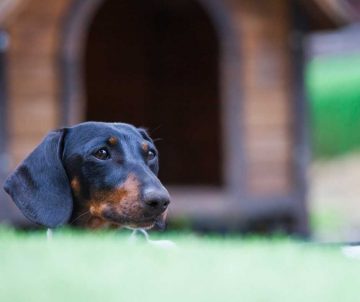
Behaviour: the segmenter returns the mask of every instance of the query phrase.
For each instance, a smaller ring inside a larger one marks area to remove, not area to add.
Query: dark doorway
[[[202,7],[195,0],[107,0],[99,9],[90,26],[86,43],[85,72],[86,120],[119,121],[146,127],[154,138],[159,138],[157,145],[160,151],[161,161],[160,177],[166,184],[187,185],[221,185],[223,181],[222,173],[220,104],[219,87],[219,46],[214,28]]]

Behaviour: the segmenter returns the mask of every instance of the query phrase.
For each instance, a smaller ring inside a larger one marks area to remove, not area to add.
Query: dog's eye
[[[156,152],[153,150],[149,150],[147,153],[147,160],[149,161],[153,160],[156,156]]]
[[[103,148],[102,148],[98,150],[93,154],[96,158],[97,158],[101,160],[106,160],[110,158],[110,155],[107,149]]]

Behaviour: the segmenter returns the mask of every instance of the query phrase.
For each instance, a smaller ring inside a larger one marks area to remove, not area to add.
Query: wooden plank
[[[10,72],[15,71],[21,72],[27,75],[32,72],[36,72],[40,69],[46,69],[44,70],[50,69],[55,72],[53,65],[55,58],[50,55],[32,54],[28,52],[24,52],[20,54],[17,54],[12,51],[9,55]],[[51,50],[54,51],[56,50]]]
[[[33,78],[25,77],[18,77],[14,76],[12,79],[12,89],[17,89],[17,96],[13,98],[14,102],[17,103],[19,102],[26,103],[29,101],[24,98],[43,98],[53,93],[57,86],[54,80],[45,76],[34,76]]]
[[[244,150],[247,152],[247,159],[248,161],[247,166],[249,167],[253,163],[266,163],[268,162],[273,163],[284,162],[282,161],[290,162],[293,158],[290,148],[280,148],[276,145],[267,145],[262,149],[259,148],[259,144],[255,146],[248,147]]]
[[[37,113],[36,115],[37,119],[34,118],[35,114],[27,114],[27,112],[20,113],[14,116],[20,121],[18,122],[11,122],[11,129],[10,133],[12,136],[12,140],[16,140],[22,135],[31,136],[36,133],[48,131],[54,128],[54,116],[57,113],[49,111],[45,113]]]
[[[270,193],[277,194],[281,195],[290,192],[293,187],[293,182],[291,168],[291,161],[284,159],[282,161],[276,162],[266,162],[257,161],[248,165],[248,189],[252,194],[257,196]]]
[[[258,198],[263,197],[267,197],[271,195],[277,196],[275,195],[289,194],[293,188],[292,179],[286,177],[282,177],[278,178],[274,176],[273,177],[263,178],[257,176],[249,179],[247,190],[253,194],[251,195]]]
[[[9,108],[9,124],[11,128],[10,144],[13,163],[17,163],[36,146],[45,133],[55,128],[58,121],[59,109],[57,100],[58,94],[57,72],[56,68],[59,43],[59,32],[62,19],[71,0],[44,1],[40,0],[28,0],[14,21],[8,26],[12,39],[9,51],[9,73],[10,81],[9,90],[11,101]]]
[[[264,121],[264,123],[259,125],[249,125],[245,124],[244,127],[245,133],[245,137],[246,141],[250,143],[254,143],[260,140],[284,141],[289,141],[291,137],[291,128],[289,124],[282,125],[280,124],[276,124],[275,121]]]
[[[244,115],[241,121],[245,132],[244,145],[247,160],[246,171],[247,188],[250,195],[263,196],[270,194],[279,195],[284,194],[291,189],[293,181],[291,175],[293,142],[291,137],[293,125],[293,119],[290,100],[290,86],[292,81],[290,71],[290,51],[288,46],[289,28],[288,24],[289,18],[286,2],[281,1],[255,2],[248,0],[242,1],[247,13],[243,20],[242,37],[243,71],[243,93],[246,101],[243,105]]]
[[[259,131],[264,128],[289,129],[293,123],[293,121],[290,110],[287,105],[281,106],[274,106],[271,104],[262,104],[261,106],[251,105],[248,103],[244,108],[245,115],[242,122],[249,136]]]
[[[56,28],[52,29],[46,28],[46,29],[43,28],[39,29],[29,29],[18,31],[16,33],[12,33],[13,37],[16,34],[16,39],[12,39],[12,56],[17,56],[21,57],[25,55],[31,55],[36,57],[51,56],[56,54],[54,47],[57,45]]]
[[[26,0],[24,5],[22,9],[19,14],[21,19],[16,21],[16,23],[22,22],[27,23],[31,20],[37,20],[37,22],[42,22],[38,18],[45,20],[49,23],[54,22],[54,19],[58,19],[62,15],[64,11],[68,6],[71,1],[72,0],[41,1],[43,0]]]
[[[22,136],[21,138],[17,137],[15,137],[15,139],[12,145],[12,155],[10,165],[12,170],[13,169],[37,146],[39,142],[40,143],[43,136],[42,134],[38,134],[32,133],[32,135]]]

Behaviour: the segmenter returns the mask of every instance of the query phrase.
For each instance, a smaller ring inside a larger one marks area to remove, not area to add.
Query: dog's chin
[[[163,215],[161,215],[149,221],[133,221],[123,226],[134,229],[143,229],[147,230],[152,229],[161,230],[161,231],[165,229],[166,225],[165,218],[164,220]]]
[[[138,219],[131,217],[103,217],[106,221],[112,224],[118,225],[120,227],[124,227],[134,229],[143,229],[148,230],[153,228],[157,230],[164,230],[166,226],[165,220],[162,214],[160,216],[150,219]]]
[[[112,224],[116,224],[120,227],[126,227],[136,229],[140,229],[140,228],[148,230],[154,228],[158,230],[164,230],[166,225],[165,221],[166,219],[166,215],[167,211],[157,216],[151,217],[147,217],[142,214],[138,213],[135,215],[124,215],[118,212],[110,210],[102,211],[101,215],[103,219]]]
[[[132,222],[121,225],[123,227],[129,228],[132,229],[143,229],[148,230],[152,229],[155,225],[156,223],[153,221],[149,222]]]

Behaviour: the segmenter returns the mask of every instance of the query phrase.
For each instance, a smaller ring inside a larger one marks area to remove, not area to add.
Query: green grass
[[[7,230],[0,230],[0,302],[35,301],[39,302],[102,301],[110,302],[115,301],[197,301],[255,301],[260,302],[299,301],[348,301],[359,301],[358,292],[360,261],[344,258],[337,247],[320,246],[280,239],[276,240],[209,237],[198,237],[191,235],[162,234],[163,238],[174,240],[178,244],[178,249],[166,250],[160,249],[143,242],[134,245],[128,244],[128,234],[102,233],[97,234],[61,232],[56,234],[51,242],[46,241],[45,232],[33,234],[19,233]]]
[[[311,61],[307,68],[306,78],[307,86],[310,102],[310,109],[312,125],[312,132],[313,152],[316,157],[331,157],[349,152],[360,148],[360,55],[351,55],[353,56],[341,57],[321,58]]]
[[[310,211],[310,224],[312,232],[318,236],[321,234],[331,234],[339,236],[349,222],[347,218],[345,213],[342,212],[338,209],[331,208],[331,206],[327,206],[327,207],[320,210],[318,209]]]

